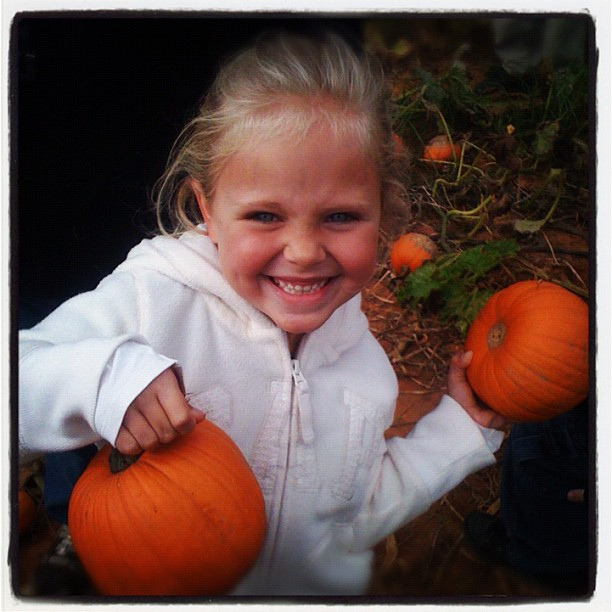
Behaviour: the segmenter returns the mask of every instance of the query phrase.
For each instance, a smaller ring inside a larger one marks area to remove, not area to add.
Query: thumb
[[[201,410],[191,407],[190,410],[190,414],[194,419],[196,424],[202,422],[206,418],[205,414]]]
[[[450,362],[448,377],[449,388],[453,388],[461,384],[465,384],[466,379],[466,375],[465,371],[471,362],[473,354],[472,351],[463,351],[459,350],[453,355]]]
[[[472,360],[473,355],[473,351],[470,350],[468,351],[461,350],[456,352],[453,356],[452,361],[456,366],[463,369],[467,368],[470,364]]]

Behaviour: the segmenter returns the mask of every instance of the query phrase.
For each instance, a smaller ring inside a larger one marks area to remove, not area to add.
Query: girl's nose
[[[321,262],[325,259],[325,250],[321,242],[317,237],[315,232],[299,231],[289,236],[286,242],[284,250],[284,256],[286,260],[301,267],[311,266]]]

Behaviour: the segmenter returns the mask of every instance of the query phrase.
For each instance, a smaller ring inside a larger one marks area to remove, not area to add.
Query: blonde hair
[[[283,34],[270,34],[260,37],[253,46],[237,54],[221,69],[198,113],[184,128],[172,149],[165,172],[156,184],[154,198],[161,233],[179,234],[192,229],[202,221],[192,185],[194,180],[200,185],[205,197],[212,200],[219,175],[230,155],[252,143],[282,135],[301,138],[316,121],[324,121],[339,133],[357,134],[367,154],[371,155],[378,167],[381,181],[382,225],[397,226],[397,217],[408,213],[401,171],[407,166],[397,156],[391,132],[387,91],[381,67],[371,57],[358,55],[348,44],[336,35],[326,33],[319,39]]]

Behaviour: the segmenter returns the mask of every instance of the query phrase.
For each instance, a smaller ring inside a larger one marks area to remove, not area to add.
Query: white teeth
[[[326,284],[327,280],[322,281],[315,283],[307,285],[292,284],[282,280],[274,278],[273,281],[275,284],[285,292],[292,295],[302,295],[311,293],[316,291],[323,287]]]

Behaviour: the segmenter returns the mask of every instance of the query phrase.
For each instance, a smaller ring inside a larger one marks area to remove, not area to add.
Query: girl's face
[[[291,350],[296,348],[301,335],[319,328],[336,309],[363,289],[375,270],[381,202],[381,187],[375,163],[365,154],[356,136],[336,136],[327,125],[312,127],[304,141],[295,142],[279,137],[239,151],[230,158],[220,174],[212,201],[206,201],[200,190],[196,189],[197,199],[211,238],[218,247],[221,271],[235,291],[289,334]]]

